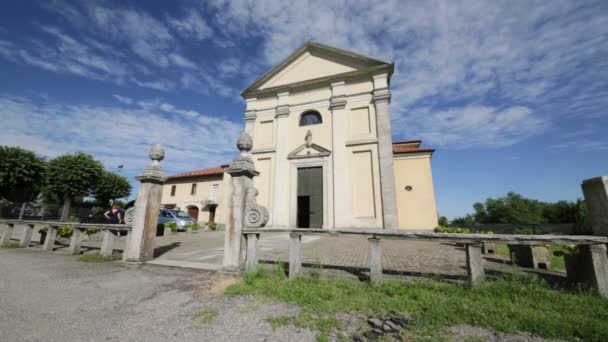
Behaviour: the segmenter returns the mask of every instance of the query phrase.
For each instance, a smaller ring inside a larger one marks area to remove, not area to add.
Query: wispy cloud
[[[537,1],[517,1],[497,2],[481,0],[461,1],[415,1],[387,0],[380,3],[354,2],[346,6],[339,2],[317,0],[296,2],[267,1],[263,7],[253,0],[215,1],[212,5],[222,14],[215,17],[216,24],[227,36],[261,40],[266,66],[276,64],[307,40],[313,40],[396,62],[396,71],[392,81],[392,112],[398,119],[394,127],[394,135],[398,138],[421,136],[433,145],[453,146],[456,138],[447,138],[453,131],[468,132],[462,127],[456,129],[441,119],[449,113],[457,124],[479,119],[480,108],[485,112],[509,118],[513,122],[486,122],[495,126],[485,128],[491,132],[480,144],[486,146],[499,146],[518,142],[546,131],[546,121],[567,117],[599,118],[606,115],[608,76],[608,12],[602,1],[555,2]],[[526,108],[525,114],[515,115],[496,108]],[[531,119],[535,129],[526,129]]]
[[[169,25],[177,31],[180,35],[186,39],[193,39],[197,41],[202,41],[208,39],[214,34],[212,29],[198,12],[196,9],[188,9],[186,15],[181,18],[169,18],[168,21]]]
[[[0,137],[0,145],[23,146],[50,157],[65,153],[72,153],[78,150],[93,154],[107,165],[122,165],[133,174],[139,171],[147,162],[147,151],[153,144],[160,143],[165,146],[167,156],[164,165],[170,173],[183,171],[198,167],[214,166],[230,160],[235,153],[234,144],[242,127],[238,124],[217,116],[208,115],[192,110],[182,109],[168,103],[157,100],[140,101],[120,95],[113,95],[117,101],[117,106],[71,105],[48,101],[38,102],[27,98],[4,95],[0,97],[0,110],[3,120],[3,128]],[[182,137],[189,137],[191,143],[184,145]],[[218,140],[218,131],[222,138]],[[129,104],[127,108],[121,104]]]

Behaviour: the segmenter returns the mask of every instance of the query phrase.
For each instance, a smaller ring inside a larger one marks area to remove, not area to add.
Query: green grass
[[[121,260],[122,256],[121,254],[113,254],[110,256],[104,256],[97,254],[83,254],[78,257],[78,260],[84,262],[107,262]]]
[[[557,245],[549,245],[549,252],[551,255],[551,265],[552,269],[561,271],[565,271],[565,262],[563,256],[555,256],[554,252],[559,251],[564,251],[563,246]],[[505,244],[497,244],[496,254],[508,257],[510,257],[508,246]]]
[[[21,248],[21,246],[16,242],[8,242],[6,243],[2,243],[0,246],[0,248]]]
[[[218,315],[219,314],[216,308],[209,308],[204,310],[197,313],[196,312],[196,317],[202,322],[200,323],[207,324],[212,323]]]
[[[378,285],[347,279],[301,278],[290,282],[281,271],[270,272],[259,271],[245,274],[243,282],[227,287],[227,295],[251,295],[298,304],[303,311],[296,317],[279,317],[271,321],[272,325],[290,324],[312,327],[319,331],[319,340],[327,339],[329,332],[341,326],[335,318],[336,312],[358,312],[368,316],[390,313],[413,314],[416,319],[408,332],[416,341],[428,337],[432,340],[438,339],[442,327],[457,324],[467,324],[501,331],[506,333],[527,332],[550,338],[580,339],[587,341],[608,341],[608,301],[590,292],[574,293],[551,289],[536,277],[528,274],[516,273],[502,279],[486,282],[474,290],[466,286],[438,281],[429,281],[408,283],[402,282],[388,282]]]

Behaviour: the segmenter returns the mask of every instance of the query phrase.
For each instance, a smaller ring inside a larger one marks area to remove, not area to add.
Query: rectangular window
[[[193,185],[192,183],[191,190],[191,195],[195,195],[196,193],[196,189],[197,185],[195,182]]]
[[[171,190],[171,196],[175,196],[176,189],[176,185],[172,185]]]

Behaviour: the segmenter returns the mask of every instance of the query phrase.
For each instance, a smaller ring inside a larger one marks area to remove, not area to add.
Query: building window
[[[195,183],[191,185],[191,195],[195,195],[196,194],[196,190],[197,184]]]
[[[322,118],[320,114],[316,111],[310,111],[303,113],[300,118],[299,126],[304,126],[320,124],[322,123]]]
[[[176,189],[176,185],[172,185],[171,190],[171,196],[175,196]]]

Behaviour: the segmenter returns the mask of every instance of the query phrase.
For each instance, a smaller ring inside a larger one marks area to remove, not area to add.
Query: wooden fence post
[[[289,254],[289,280],[297,278],[300,274],[302,270],[302,260],[301,239],[302,235],[297,233],[290,233]]]
[[[258,243],[260,234],[246,234],[246,243],[247,247],[246,260],[246,271],[254,271],[258,263],[259,253],[258,247]]]
[[[19,244],[21,248],[22,247],[29,247],[34,227],[34,224],[27,224],[24,226],[24,230]]]
[[[54,246],[57,232],[56,227],[52,226],[54,225],[49,225],[48,227],[48,231],[44,241],[43,250],[48,251],[53,251]]]
[[[11,223],[3,225],[5,226],[5,227],[1,237],[0,244],[4,244],[9,243],[11,239],[13,234],[14,224],[9,224]]]
[[[114,234],[108,229],[107,229],[103,231],[103,239],[100,252],[100,255],[105,256],[111,256],[113,252]]]
[[[382,249],[380,243],[380,239],[376,238],[368,238],[369,246],[369,253],[370,275],[370,279],[372,283],[382,283]]]
[[[467,271],[469,283],[472,287],[475,287],[481,284],[481,283],[485,278],[483,266],[483,259],[481,251],[481,243],[470,243],[466,245],[466,255]]]
[[[73,230],[72,235],[70,239],[69,254],[75,255],[80,254],[81,245],[83,236],[83,232],[78,228],[73,226]]]

